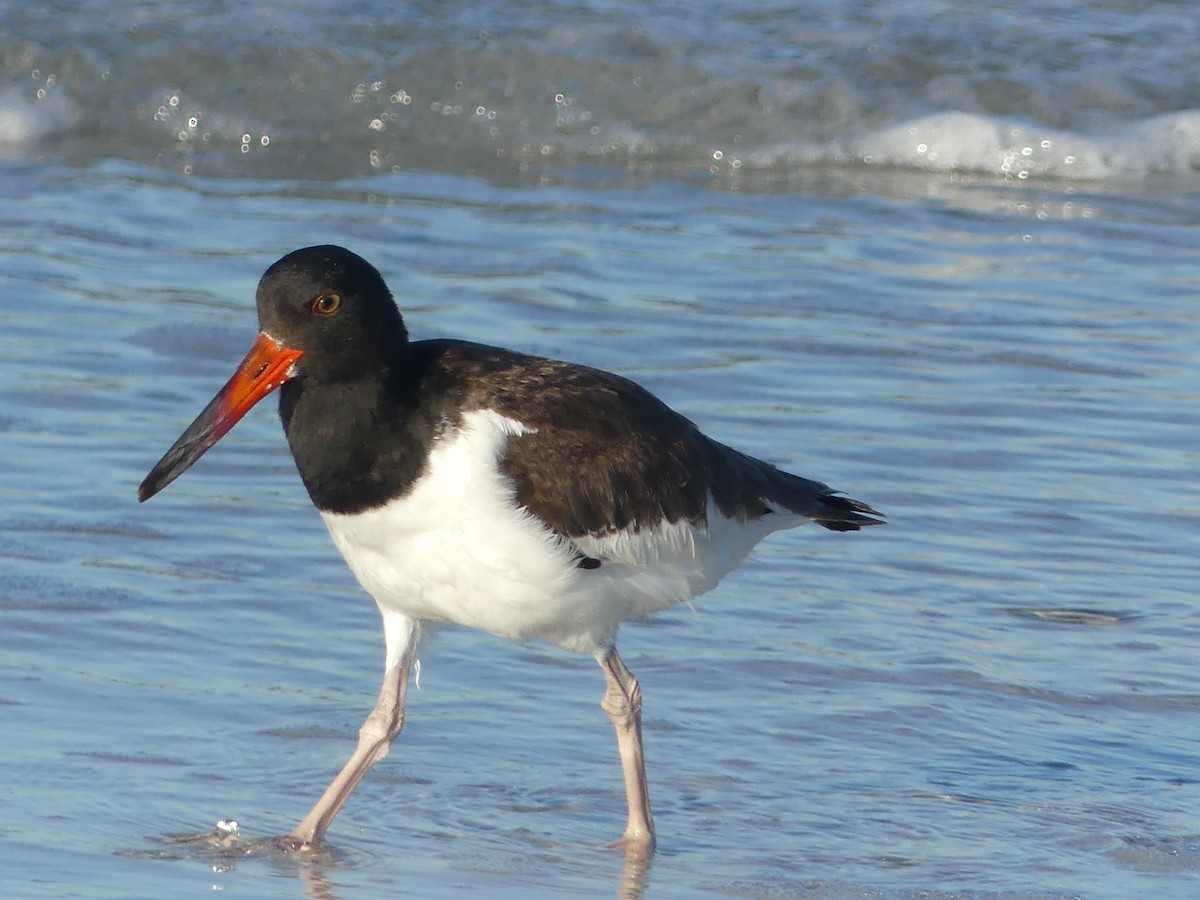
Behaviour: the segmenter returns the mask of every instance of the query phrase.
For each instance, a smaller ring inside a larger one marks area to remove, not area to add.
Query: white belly
[[[397,613],[419,621],[449,622],[477,628],[511,639],[541,638],[572,651],[596,654],[611,646],[620,620],[641,617],[710,589],[769,531],[798,524],[798,518],[774,514],[748,524],[711,516],[709,529],[684,522],[574,541],[579,549],[603,562],[597,569],[579,568],[576,550],[515,502],[513,485],[497,467],[508,441],[530,431],[523,424],[490,411],[467,413],[462,426],[436,442],[426,470],[407,495],[375,509],[352,515],[321,513],[335,543],[361,584],[385,613]]]

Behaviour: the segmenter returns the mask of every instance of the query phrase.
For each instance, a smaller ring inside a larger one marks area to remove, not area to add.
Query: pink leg
[[[403,726],[407,684],[415,647],[410,643],[403,651],[398,661],[386,672],[376,706],[360,728],[358,744],[353,754],[308,814],[285,839],[294,846],[301,847],[321,843],[329,826],[353,791],[372,766],[386,756]]]
[[[622,841],[628,848],[639,848],[648,853],[654,851],[655,833],[649,799],[643,756],[641,722],[642,696],[638,681],[623,663],[614,646],[599,661],[607,679],[607,690],[600,706],[608,714],[614,725],[627,795],[628,821]]]

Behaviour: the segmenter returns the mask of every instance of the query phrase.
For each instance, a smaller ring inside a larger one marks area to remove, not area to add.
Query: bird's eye
[[[310,306],[311,312],[316,315],[327,316],[331,316],[337,314],[342,306],[342,297],[339,293],[333,292],[327,292],[319,295],[313,300]]]

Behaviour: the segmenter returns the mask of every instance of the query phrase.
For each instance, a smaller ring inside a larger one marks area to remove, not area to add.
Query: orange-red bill
[[[163,489],[191,466],[224,435],[257,403],[293,376],[291,368],[304,352],[283,346],[264,333],[260,334],[233,376],[154,467],[141,484],[137,495],[142,503]]]

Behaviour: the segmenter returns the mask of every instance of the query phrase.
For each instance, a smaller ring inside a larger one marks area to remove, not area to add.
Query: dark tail
[[[842,532],[859,530],[864,527],[885,524],[885,515],[865,503],[847,497],[823,483],[786,472],[766,462],[736,451],[712,440],[708,445],[712,455],[714,498],[719,508],[727,515],[738,514],[749,518],[784,510],[805,517],[827,529]]]
[[[866,503],[847,497],[823,483],[792,474],[756,460],[765,470],[766,491],[764,499],[780,505],[793,512],[806,517],[827,529],[842,532],[859,530],[864,527],[884,524],[886,516]]]

